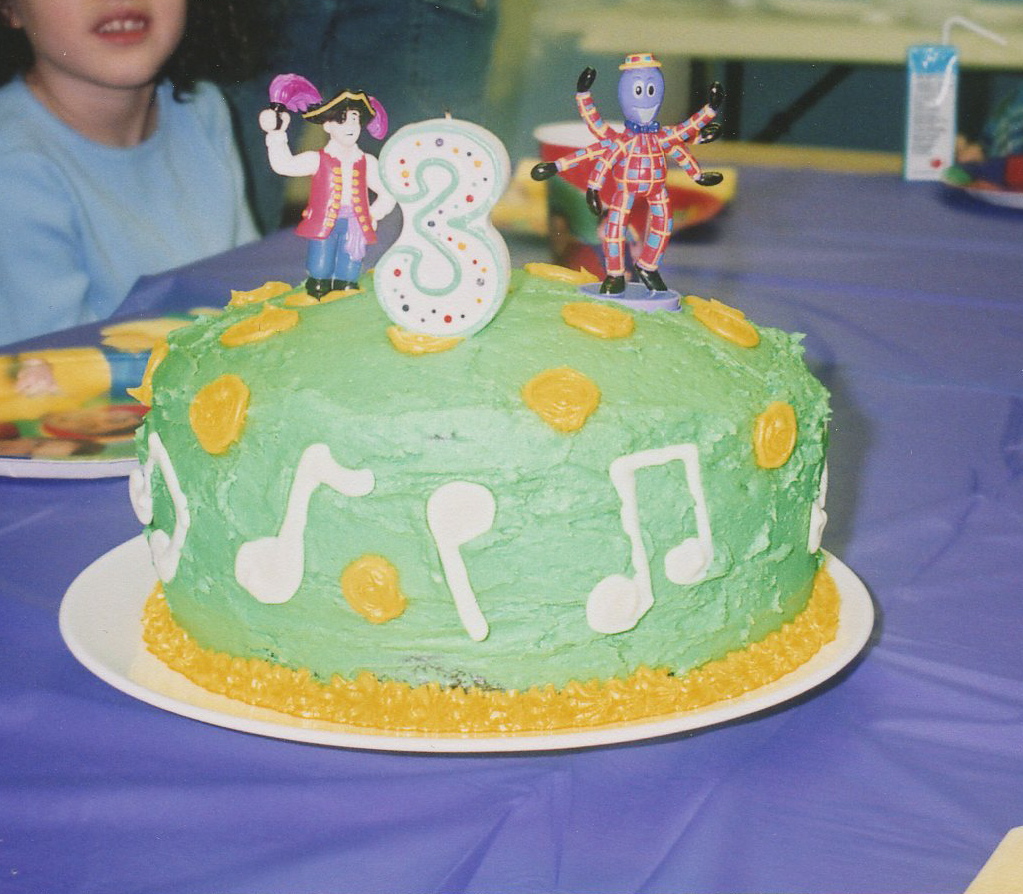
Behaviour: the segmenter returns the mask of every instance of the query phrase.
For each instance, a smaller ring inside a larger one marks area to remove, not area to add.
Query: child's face
[[[36,57],[30,73],[41,78],[57,77],[104,87],[131,88],[150,84],[181,40],[186,20],[186,0],[126,0],[114,3],[109,0],[8,0],[0,5],[5,7],[9,24],[24,29]]]

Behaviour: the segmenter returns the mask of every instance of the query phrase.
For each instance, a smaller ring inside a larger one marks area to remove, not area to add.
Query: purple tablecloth
[[[487,892],[954,892],[964,890],[1006,831],[1023,818],[1023,214],[990,208],[932,185],[902,183],[897,177],[742,168],[735,205],[708,229],[673,244],[664,273],[669,285],[740,306],[754,321],[806,332],[807,358],[834,393],[827,547],[856,571],[873,594],[879,616],[874,638],[858,663],[798,702],[723,727],[622,746],[538,754],[470,756],[406,755],[321,747],[252,736],[182,718],[125,696],[81,668],[62,643],[56,617],[66,587],[85,565],[138,531],[122,479],[72,482],[0,479],[0,891],[51,892]],[[285,236],[141,285],[126,310],[145,313],[215,301],[225,288],[301,276],[302,248],[292,236]]]

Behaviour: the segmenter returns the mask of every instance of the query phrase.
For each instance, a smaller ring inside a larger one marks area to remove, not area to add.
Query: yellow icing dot
[[[321,298],[318,303],[329,303],[341,299],[350,297],[361,293],[362,289],[358,288],[353,289],[337,290],[332,290]]]
[[[544,371],[526,383],[522,390],[522,397],[527,406],[539,415],[541,419],[557,431],[568,433],[580,429],[599,404],[601,396],[599,388],[590,378],[569,366]]]
[[[563,306],[561,313],[566,324],[597,337],[608,339],[621,338],[631,335],[634,330],[635,324],[633,317],[625,311],[610,304],[599,304],[591,302],[572,302]]]
[[[753,443],[756,460],[760,467],[768,469],[778,468],[785,464],[791,456],[797,440],[797,423],[794,409],[788,402],[777,401],[770,404],[756,419],[753,431]]]
[[[319,304],[318,300],[304,291],[296,291],[285,298],[282,303],[284,307],[304,307],[313,306]]]
[[[562,266],[543,262],[531,262],[524,265],[524,269],[530,274],[553,281],[578,285],[582,285],[599,282],[598,277],[582,268],[575,270]]]
[[[275,334],[292,328],[299,322],[299,314],[296,310],[266,305],[259,312],[230,326],[220,337],[221,343],[227,347],[237,347],[265,340]]]
[[[694,317],[717,335],[742,347],[754,347],[759,344],[759,334],[754,326],[746,318],[742,311],[714,299],[707,300],[699,297],[690,295],[685,298],[685,302],[692,308]]]
[[[206,384],[193,398],[189,411],[190,424],[201,446],[208,452],[215,455],[223,454],[238,438],[245,423],[249,402],[250,392],[243,380],[235,374],[225,374]]]
[[[799,615],[760,641],[679,676],[669,668],[640,667],[626,678],[572,682],[559,690],[548,686],[517,690],[485,690],[477,688],[443,687],[435,683],[416,686],[380,679],[367,671],[350,680],[335,674],[328,683],[318,682],[307,669],[295,670],[257,658],[243,659],[199,647],[175,621],[158,584],[143,609],[143,638],[151,654],[204,688],[248,704],[309,720],[337,723],[367,731],[386,730],[431,735],[498,735],[591,728],[671,716],[732,698],[773,682],[806,662],[837,635],[841,602],[837,587],[825,568],[818,571],[808,605]]]
[[[164,340],[154,346],[151,352],[139,387],[126,389],[127,393],[141,404],[148,406],[152,405],[152,380],[156,369],[169,353],[168,341]]]
[[[292,286],[286,283],[275,281],[268,281],[258,288],[250,290],[232,290],[228,307],[235,307],[258,303],[280,296],[292,290]]]
[[[337,300],[350,297],[361,293],[361,289],[332,290],[318,299],[303,291],[297,291],[287,296],[283,302],[283,306],[301,308],[310,307],[333,302]]]
[[[341,575],[340,582],[344,598],[357,613],[373,624],[381,624],[399,617],[407,608],[407,599],[400,588],[397,569],[388,561],[379,555],[364,555],[347,566]]]
[[[398,326],[392,326],[387,329],[387,335],[394,348],[400,352],[411,355],[419,355],[444,352],[453,348],[465,340],[459,336],[440,337],[410,332]]]
[[[101,333],[103,344],[118,351],[129,353],[139,353],[152,350],[157,344],[164,341],[169,333],[190,324],[190,320],[170,318],[155,318],[108,325],[102,328]]]

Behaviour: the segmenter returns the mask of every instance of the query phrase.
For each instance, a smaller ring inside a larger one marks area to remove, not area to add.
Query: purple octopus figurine
[[[664,98],[664,82],[660,63],[649,53],[629,54],[620,68],[618,98],[625,121],[625,131],[619,132],[602,120],[590,93],[597,71],[587,67],[578,78],[576,100],[578,111],[597,141],[555,161],[536,164],[530,174],[536,180],[544,180],[584,162],[595,162],[587,186],[587,204],[599,218],[603,212],[601,190],[609,174],[615,184],[602,234],[606,275],[599,292],[617,296],[625,291],[625,238],[634,201],[639,196],[645,197],[649,211],[635,266],[636,277],[649,292],[668,291],[658,270],[673,227],[666,182],[668,159],[678,163],[698,185],[711,186],[721,182],[721,173],[702,171],[685,144],[692,141],[706,143],[720,136],[720,124],[712,123],[724,100],[724,90],[718,82],[711,84],[709,103],[685,121],[670,127],[662,127],[656,119]]]

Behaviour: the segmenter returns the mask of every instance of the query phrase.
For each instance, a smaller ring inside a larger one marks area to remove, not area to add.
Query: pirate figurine
[[[600,193],[609,174],[614,182],[602,235],[606,274],[599,293],[615,295],[625,292],[625,238],[634,201],[639,196],[646,200],[649,211],[635,266],[636,277],[650,292],[667,291],[658,269],[673,228],[666,183],[668,159],[676,161],[699,186],[713,186],[722,181],[720,172],[703,172],[685,145],[688,141],[707,142],[719,137],[720,125],[712,122],[725,98],[720,83],[711,84],[709,103],[688,119],[672,127],[662,127],[656,119],[664,97],[664,81],[660,63],[649,53],[629,54],[622,65],[618,89],[619,102],[625,118],[625,130],[621,133],[604,122],[596,108],[589,90],[597,76],[595,70],[587,67],[578,78],[576,100],[579,113],[597,141],[555,161],[536,164],[530,173],[534,180],[544,180],[582,163],[593,163],[587,186],[587,204],[599,218],[604,210]]]
[[[358,141],[363,131],[380,140],[386,135],[388,126],[387,114],[381,104],[363,91],[344,90],[328,101],[314,103],[301,113],[303,118],[321,125],[329,138],[323,150],[292,153],[288,143],[287,128],[291,117],[285,108],[296,110],[294,104],[278,103],[260,113],[259,122],[265,133],[270,166],[277,174],[294,177],[311,176],[310,198],[295,232],[308,239],[306,291],[317,300],[332,291],[358,288],[358,280],[367,246],[376,242],[376,223],[389,213],[397,203],[380,181],[377,159],[360,149]]]

